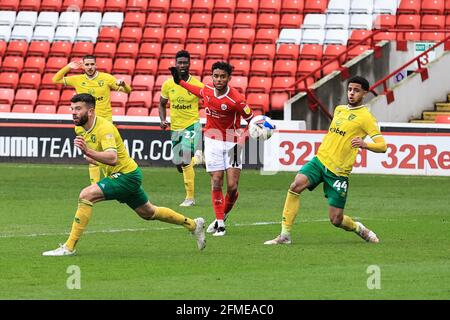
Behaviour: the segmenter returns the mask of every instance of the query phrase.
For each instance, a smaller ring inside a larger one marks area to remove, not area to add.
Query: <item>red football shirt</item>
[[[249,121],[253,115],[251,108],[247,104],[243,95],[241,94],[235,89],[228,86],[226,93],[218,97],[212,84],[208,84],[203,88],[193,86],[181,80],[180,85],[196,95],[203,99],[206,113],[206,117],[205,136],[212,139],[236,142],[238,135],[235,131],[240,127],[241,115],[244,120]]]

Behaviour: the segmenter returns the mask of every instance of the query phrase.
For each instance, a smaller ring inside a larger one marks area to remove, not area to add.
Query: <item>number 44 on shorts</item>
[[[346,192],[347,192],[347,183],[346,181],[342,181],[336,180],[333,185],[333,187],[339,191],[342,189]]]

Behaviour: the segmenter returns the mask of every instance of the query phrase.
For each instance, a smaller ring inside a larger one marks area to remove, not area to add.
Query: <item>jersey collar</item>
[[[350,110],[356,110],[367,106],[364,105],[362,105],[355,107],[351,107],[348,105],[347,104],[347,109]]]
[[[95,127],[96,126],[97,116],[95,116],[94,121],[92,127],[87,130],[86,133],[90,133]]]
[[[230,91],[230,87],[228,86],[227,85],[227,90],[223,95],[219,96],[217,96],[215,87],[214,90],[214,96],[218,99],[220,99],[228,95],[229,91]]]
[[[94,80],[99,74],[99,73],[97,70],[96,72],[92,78],[90,78],[86,75],[88,74],[84,74],[86,79],[89,80]]]

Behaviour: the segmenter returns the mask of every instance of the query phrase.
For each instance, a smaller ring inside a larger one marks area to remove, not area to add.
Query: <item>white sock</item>
[[[217,220],[218,228],[223,227],[225,227],[224,222],[224,220]]]

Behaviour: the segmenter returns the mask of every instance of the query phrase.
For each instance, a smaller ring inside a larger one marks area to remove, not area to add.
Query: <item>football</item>
[[[275,126],[271,118],[267,116],[263,115],[259,115],[254,117],[253,117],[249,124],[249,134],[253,139],[257,139],[259,138],[263,140],[265,140],[269,139],[272,135],[274,130],[275,130]]]

